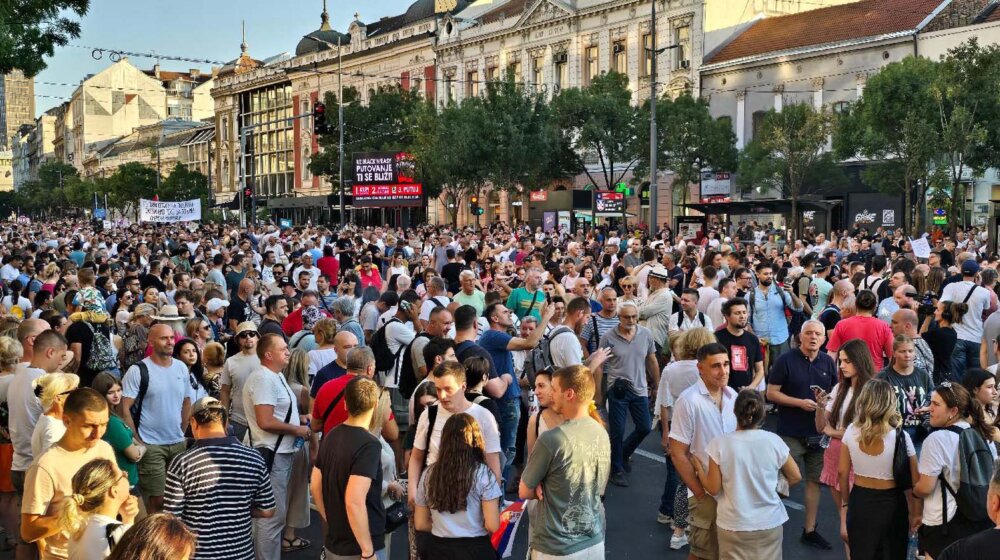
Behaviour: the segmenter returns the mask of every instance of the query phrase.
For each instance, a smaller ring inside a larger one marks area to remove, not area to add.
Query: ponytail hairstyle
[[[890,360],[890,364],[894,366],[896,365],[895,352],[901,347],[905,345],[909,345],[913,347],[915,352],[915,345],[912,338],[902,334],[899,334],[894,336],[892,345],[893,355]]]
[[[57,373],[44,374],[33,382],[35,395],[40,401],[43,411],[48,411],[60,396],[64,396],[78,387],[80,379],[76,374],[68,373]]]
[[[969,310],[968,304],[961,302],[943,301],[944,308],[941,313],[942,319],[948,321],[949,325],[954,325],[962,322],[964,316]]]
[[[875,366],[870,351],[864,341],[860,339],[851,339],[842,345],[838,353],[844,353],[856,371],[856,375],[850,380],[841,375],[839,381],[841,385],[836,398],[834,399],[830,421],[832,427],[840,429],[845,427],[853,421],[855,416],[855,404],[859,391],[865,384],[876,376]],[[844,415],[843,426],[839,425],[840,412],[845,405],[848,389],[846,385],[850,385],[853,390],[851,402],[847,403]]]
[[[118,477],[114,466],[109,459],[97,458],[85,464],[72,478],[72,495],[64,497],[58,519],[58,524],[61,530],[75,539],[79,538],[86,525],[86,517],[91,514],[103,505],[109,490],[117,483]]]
[[[747,430],[758,429],[763,424],[765,417],[765,409],[763,397],[756,390],[750,389],[743,389],[738,395],[734,405],[734,411],[737,421],[737,425],[740,430]]]
[[[956,408],[960,417],[967,418],[971,427],[977,431],[987,442],[991,442],[994,428],[987,421],[984,408],[981,403],[970,394],[961,384],[953,382],[945,382],[937,386],[934,390],[948,408]]]

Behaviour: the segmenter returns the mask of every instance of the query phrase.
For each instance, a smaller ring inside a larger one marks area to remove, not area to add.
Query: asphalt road
[[[688,547],[675,551],[669,549],[671,531],[668,527],[657,523],[656,518],[665,479],[666,471],[658,430],[646,438],[633,460],[629,487],[621,488],[609,484],[606,497],[607,521],[606,558],[619,560],[678,559],[687,558]],[[793,488],[786,504],[789,520],[784,527],[784,559],[828,560],[845,558],[844,548],[839,538],[839,520],[837,510],[827,489],[823,488],[819,516],[819,531],[833,546],[833,550],[825,551],[802,545],[799,540],[804,522],[803,483]],[[319,518],[314,512],[314,520],[309,529],[299,534],[313,544],[309,549],[283,555],[284,559],[311,560],[318,558],[321,550],[322,531]],[[401,528],[393,536],[390,560],[407,560],[406,531]],[[527,519],[524,518],[519,528],[512,559],[523,560],[527,553]],[[774,424],[772,416],[767,424]]]

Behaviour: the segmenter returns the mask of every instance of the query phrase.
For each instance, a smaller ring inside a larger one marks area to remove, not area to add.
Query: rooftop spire
[[[242,22],[242,41],[240,47],[243,54],[247,54],[248,46],[246,41],[245,24],[245,19]]]
[[[328,31],[332,30],[329,21],[329,15],[327,11],[327,4],[326,0],[323,0],[323,10],[321,16],[321,25],[320,30],[324,31]]]

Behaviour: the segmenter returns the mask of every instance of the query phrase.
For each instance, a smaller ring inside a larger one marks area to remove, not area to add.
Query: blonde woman
[[[397,502],[403,502],[406,498],[406,486],[397,480],[396,462],[393,448],[383,436],[383,430],[387,429],[386,434],[398,437],[398,430],[393,423],[389,423],[391,412],[391,399],[388,393],[382,389],[370,422],[369,431],[378,439],[381,446],[381,464],[382,478],[381,495],[383,507],[387,509]],[[388,558],[392,555],[390,549],[392,532],[385,534],[385,557]]]
[[[203,376],[204,385],[208,388],[209,395],[218,399],[220,394],[221,386],[221,377],[226,357],[226,352],[225,348],[222,344],[215,342],[208,342],[202,351],[202,359],[204,367]]]
[[[108,459],[99,458],[88,462],[73,476],[72,483],[73,494],[62,499],[58,521],[60,529],[70,537],[68,549],[70,560],[91,560],[107,558],[116,544],[131,527],[138,512],[137,498],[130,495],[127,474],[119,469]],[[121,515],[121,523],[115,519]]]
[[[39,418],[34,428],[31,442],[33,457],[39,457],[53,445],[60,440],[67,430],[63,422],[63,406],[68,395],[79,386],[79,378],[76,374],[56,373],[42,375],[34,382],[35,394],[41,402],[43,413]]]
[[[854,399],[855,418],[844,432],[838,471],[841,489],[849,488],[849,477],[853,468],[854,486],[839,507],[848,509],[841,534],[849,546],[851,558],[855,560],[882,558],[903,560],[906,556],[909,531],[909,517],[921,514],[918,500],[912,504],[914,511],[909,510],[903,488],[898,486],[892,469],[897,438],[904,437],[912,480],[917,480],[917,461],[913,443],[908,433],[902,429],[902,418],[898,409],[896,393],[889,383],[879,378],[865,384]]]
[[[309,487],[312,465],[309,448],[316,442],[301,442],[296,438],[296,449],[288,487],[286,523],[282,539],[282,552],[291,552],[308,548],[311,542],[295,535],[295,529],[306,529],[310,525]],[[310,401],[308,377],[309,360],[308,353],[302,349],[296,349],[291,352],[290,360],[284,371],[285,378],[298,404],[299,415],[304,417],[310,414]]]

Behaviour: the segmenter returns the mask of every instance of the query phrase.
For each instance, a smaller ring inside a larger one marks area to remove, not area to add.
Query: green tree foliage
[[[556,124],[577,160],[577,167],[587,173],[591,182],[603,189],[611,190],[632,168],[638,160],[637,142],[638,128],[642,126],[640,112],[631,102],[631,93],[628,87],[628,77],[615,71],[595,77],[587,88],[569,88],[558,93],[551,102]],[[588,158],[594,158],[600,165],[601,173],[599,178],[584,167]]]
[[[863,175],[865,182],[884,193],[904,196],[904,228],[913,234],[919,226],[920,213],[915,211],[914,200],[924,200],[928,183],[926,179],[931,161],[941,152],[942,146],[938,125],[939,113],[933,86],[940,78],[939,64],[924,58],[907,57],[902,61],[890,64],[868,80],[863,97],[852,106],[849,113],[840,117],[840,123],[834,136],[835,153],[842,159],[858,157],[874,162],[893,162],[887,165],[870,165]]]
[[[778,187],[784,195],[792,200],[791,229],[796,237],[800,232],[800,217],[798,207],[800,197],[811,192],[820,186],[816,181],[821,179],[829,184],[846,180],[831,153],[825,147],[833,126],[832,116],[826,109],[818,110],[807,104],[786,105],[781,112],[769,111],[765,116],[759,132],[740,156],[738,181],[742,187],[761,188]]]
[[[39,166],[37,179],[25,182],[17,193],[15,201],[23,212],[39,216],[51,216],[57,212],[61,214],[72,208],[77,210],[90,207],[95,188],[94,184],[81,179],[76,168],[68,164],[56,162],[51,162]]]
[[[709,168],[719,171],[735,171],[738,161],[738,152],[735,146],[736,139],[729,121],[712,119],[707,101],[700,98],[696,99],[686,92],[675,99],[665,96],[656,102],[657,124],[658,168],[670,170],[674,175],[674,194],[683,193],[675,203],[686,204],[687,186],[698,182],[702,171]],[[635,171],[636,177],[649,176],[649,126],[639,126],[637,149],[641,157]],[[649,122],[649,103],[643,107],[642,122]]]
[[[158,193],[161,201],[182,201],[200,199],[203,209],[207,208],[209,195],[208,180],[204,174],[190,169],[178,162],[166,179],[162,181]]]
[[[138,209],[139,198],[152,199],[156,192],[157,179],[155,170],[137,162],[130,162],[119,166],[115,173],[101,182],[100,187],[103,191],[109,193],[109,205],[126,215],[130,215]]]
[[[5,74],[15,69],[20,69],[28,76],[35,76],[47,67],[44,57],[53,55],[55,46],[65,46],[70,39],[79,38],[81,31],[80,23],[66,16],[76,15],[81,18],[88,12],[90,0],[7,0],[0,3],[0,74]]]

